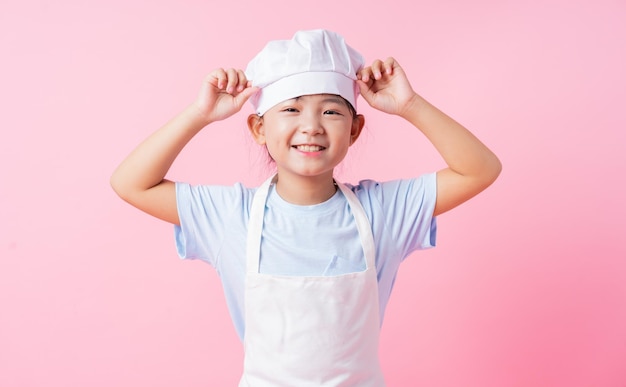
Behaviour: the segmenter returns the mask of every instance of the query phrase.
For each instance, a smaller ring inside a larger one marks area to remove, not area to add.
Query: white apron
[[[245,353],[243,374],[239,387],[280,387],[337,386],[378,387],[385,385],[378,358],[379,328],[379,310],[378,287],[375,265],[375,247],[370,225],[362,207],[355,194],[341,184],[337,184],[347,199],[356,222],[365,257],[366,271],[327,277],[276,276],[259,273],[260,248],[266,199],[273,178],[269,178],[257,191],[253,200],[248,228],[245,294],[245,330],[244,345]]]

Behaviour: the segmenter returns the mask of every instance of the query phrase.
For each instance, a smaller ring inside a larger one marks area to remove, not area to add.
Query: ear
[[[361,114],[357,114],[354,118],[352,122],[351,132],[350,137],[350,145],[354,144],[358,138],[364,128],[365,120],[364,116]]]
[[[264,126],[263,117],[256,114],[249,114],[247,121],[248,128],[250,132],[256,143],[263,146],[266,142],[264,131]]]

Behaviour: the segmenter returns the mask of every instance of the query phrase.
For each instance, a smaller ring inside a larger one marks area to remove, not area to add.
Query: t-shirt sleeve
[[[186,183],[176,183],[176,197],[180,226],[175,225],[174,230],[176,247],[179,257],[183,259],[200,259],[216,267],[219,254],[229,223],[241,218],[246,200],[247,190],[239,184],[232,186],[209,186],[205,185],[193,186]]]
[[[369,190],[373,196],[371,199],[377,201],[380,206],[387,234],[390,236],[398,252],[404,257],[416,250],[430,248],[436,246],[437,223],[433,214],[436,202],[436,173],[429,173],[414,179],[395,180],[381,183],[370,181],[364,184],[370,185]]]

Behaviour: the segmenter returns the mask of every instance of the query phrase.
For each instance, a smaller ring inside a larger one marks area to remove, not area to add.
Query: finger
[[[245,73],[240,69],[237,70],[238,82],[236,90],[239,92],[243,91],[245,87],[247,87],[248,82]]]
[[[396,61],[393,57],[388,57],[384,62],[383,64],[384,72],[389,75],[390,75],[393,73],[394,67],[396,67],[397,62]]]
[[[374,79],[378,80],[382,77],[382,73],[383,63],[381,60],[377,59],[372,63],[371,68],[372,74]]]
[[[238,78],[237,71],[233,68],[228,68],[230,69],[226,70],[227,78],[226,92],[230,94],[234,92],[239,81],[238,82]]]
[[[362,69],[361,69],[359,73],[357,75],[357,79],[359,79],[366,83],[369,82],[369,81],[371,77],[371,67],[366,67]]]
[[[207,81],[215,86],[219,89],[224,89],[225,86],[227,81],[227,76],[225,71],[221,68],[212,71],[207,78]]]

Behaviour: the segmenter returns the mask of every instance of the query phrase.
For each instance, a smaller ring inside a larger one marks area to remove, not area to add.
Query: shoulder
[[[390,200],[394,198],[419,195],[417,196],[436,196],[436,173],[432,173],[424,174],[416,178],[402,179],[398,179],[386,181],[380,181],[369,179],[361,180],[356,184],[344,183],[358,197],[360,201],[376,200],[381,201]]]
[[[202,207],[206,209],[220,210],[239,208],[248,208],[257,189],[256,187],[247,187],[240,183],[235,183],[229,186],[223,185],[194,185],[182,182],[176,182],[176,192],[177,202],[179,206],[183,206]]]
[[[396,252],[392,255],[401,260],[414,250],[427,248],[435,245],[436,233],[436,222],[433,216],[437,193],[436,173],[428,173],[415,178],[393,180],[382,182],[371,180],[363,180],[355,185],[349,185],[368,214],[376,239],[384,251]]]
[[[176,182],[176,192],[182,194],[192,194],[206,196],[217,196],[236,197],[253,195],[256,191],[258,187],[248,187],[238,182],[231,185],[216,185],[200,184],[196,185],[184,182]]]

